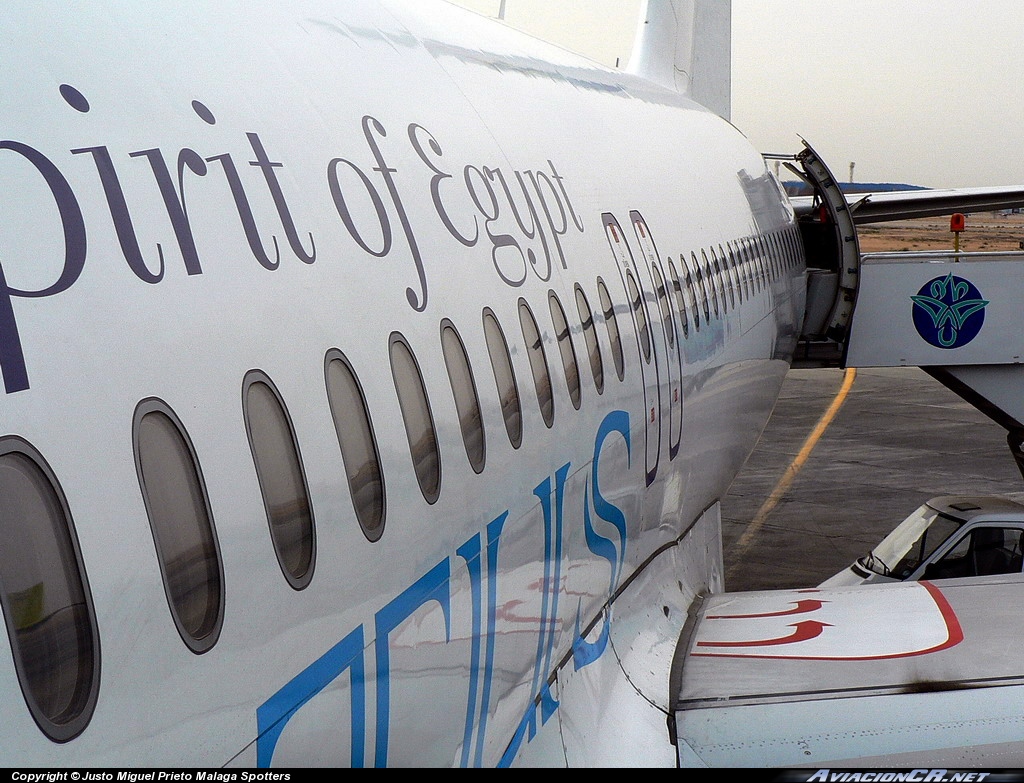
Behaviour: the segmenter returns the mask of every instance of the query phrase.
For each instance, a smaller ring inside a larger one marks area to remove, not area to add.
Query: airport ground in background
[[[938,495],[1024,494],[1024,481],[1007,447],[1005,430],[917,368],[859,369],[849,396],[788,490],[742,551],[736,545],[843,384],[842,369],[791,370],[766,431],[722,503],[726,587],[729,591],[812,587],[864,555],[923,501]],[[860,229],[862,252],[952,249],[948,219],[929,218]],[[979,215],[968,217],[968,230],[961,237],[962,251],[1018,250],[1024,235],[1024,215]]]

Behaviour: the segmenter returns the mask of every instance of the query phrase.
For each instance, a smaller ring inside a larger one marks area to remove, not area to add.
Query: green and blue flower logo
[[[984,299],[978,289],[968,280],[949,274],[944,277],[935,278],[924,285],[917,295],[911,297],[913,304],[913,320],[918,333],[930,344],[943,349],[954,349],[968,344],[977,336],[984,324],[986,307],[990,302]]]

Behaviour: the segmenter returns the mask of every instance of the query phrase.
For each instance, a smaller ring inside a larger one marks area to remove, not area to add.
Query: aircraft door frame
[[[681,325],[677,323],[669,287],[670,283],[652,234],[642,214],[636,210],[631,210],[630,216],[640,247],[645,256],[647,272],[662,315],[662,338],[664,342],[669,422],[668,426],[669,456],[670,461],[676,457],[680,448],[682,429],[682,383],[683,369]],[[662,280],[660,288],[654,278],[654,270]]]
[[[663,415],[661,397],[661,354],[657,349],[657,341],[653,339],[652,321],[647,303],[647,291],[644,285],[644,280],[636,266],[635,257],[626,237],[614,215],[606,212],[602,214],[602,222],[606,237],[616,260],[623,292],[629,305],[630,316],[634,327],[638,360],[641,371],[644,398],[645,440],[645,473],[647,486],[652,485],[658,472],[660,458]],[[638,289],[640,307],[647,324],[650,356],[646,358],[641,343],[641,329],[627,280],[627,272],[633,278]]]

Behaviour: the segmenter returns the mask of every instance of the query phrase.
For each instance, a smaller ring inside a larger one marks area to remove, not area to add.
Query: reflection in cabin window
[[[464,346],[452,323],[446,320],[441,326],[441,341],[444,358],[452,388],[461,430],[466,450],[471,466],[476,473],[482,473],[485,463],[485,438],[478,395],[468,357]]]
[[[165,588],[174,621],[183,641],[197,655],[208,651],[217,641],[223,618],[224,585],[218,545],[205,486],[193,447],[184,429],[171,409],[159,400],[142,401],[136,410],[134,428],[136,466],[150,522]]]
[[[402,336],[397,333],[392,333],[390,351],[393,376],[407,434],[414,471],[422,493],[428,503],[433,504],[439,497],[441,478],[440,457],[435,428],[422,377],[414,355]]]
[[[311,581],[315,560],[315,537],[313,516],[297,441],[282,399],[268,377],[259,371],[252,371],[246,377],[244,385],[244,413],[247,430],[277,558],[287,581],[295,589],[303,589]]]
[[[604,384],[603,361],[594,325],[592,312],[581,287],[577,285],[575,289],[576,300],[581,322],[595,386],[599,394],[603,393]]]
[[[535,384],[540,409],[545,425],[550,428],[553,424],[554,418],[554,409],[553,394],[542,339],[535,320],[526,300],[520,299],[519,304],[520,323],[530,362]]]
[[[710,322],[710,301],[711,299],[708,285],[705,281],[703,272],[699,261],[696,256],[696,252],[691,252],[691,259],[696,281],[696,290],[700,293],[701,306],[703,310],[705,323]],[[699,329],[699,319],[696,327]]]
[[[570,399],[575,409],[579,410],[581,403],[581,390],[578,366],[565,313],[555,293],[552,290],[549,294],[549,307],[565,374]]]
[[[719,244],[719,250],[724,261],[731,280],[731,289],[734,293],[733,302],[735,308],[737,300],[742,303],[744,294],[739,274],[737,259],[733,251],[730,243],[728,252]]]
[[[385,514],[385,501],[384,482],[378,450],[363,391],[347,359],[337,349],[327,353],[325,375],[329,403],[344,463],[354,509],[364,535],[371,541],[378,541],[383,533]]]
[[[616,318],[613,303],[604,281],[598,277],[597,283],[599,298],[611,347],[613,362],[620,383],[624,378],[624,355],[621,341],[621,337]]]
[[[692,267],[687,261],[684,255],[680,255],[680,260],[685,278],[685,284],[689,298],[693,317],[694,329],[699,332],[701,320],[700,315],[700,306],[698,303],[698,288],[693,278]]]
[[[712,246],[711,251],[711,255],[716,273],[716,279],[720,281],[719,285],[723,315],[728,313],[730,309],[734,309],[735,305],[734,293],[732,287],[731,280],[728,275],[728,269],[724,257],[721,259]]]
[[[64,743],[78,735],[87,726],[95,707],[99,683],[99,645],[95,618],[75,533],[66,501],[49,467],[31,446],[17,438],[0,439],[0,598],[23,696],[36,723],[51,740]]]
[[[652,265],[651,269],[657,297],[661,312],[663,325],[667,338],[669,348],[674,348],[675,344],[675,335],[674,324],[669,306],[665,282],[661,273],[657,266]]]
[[[629,298],[635,319],[642,352],[645,362],[649,364],[651,360],[651,342],[650,331],[645,312],[641,295],[631,271],[627,270],[625,274]]]
[[[672,287],[677,309],[680,319],[684,338],[688,337],[689,330],[687,314],[681,283],[676,267],[673,260],[669,258],[669,271],[672,281]]]
[[[745,256],[742,251],[742,243],[730,244],[731,250],[735,257],[741,282],[743,294],[742,298],[748,300],[752,295],[750,275],[750,271]]]
[[[492,311],[485,309],[483,313],[483,326],[505,426],[511,445],[515,448],[520,447],[522,440],[522,420],[521,405],[507,343],[503,333]]]
[[[716,319],[721,318],[721,312],[719,304],[719,297],[718,288],[722,282],[716,278],[706,251],[702,249],[701,253],[704,262],[705,280],[710,293],[713,307],[713,311]]]

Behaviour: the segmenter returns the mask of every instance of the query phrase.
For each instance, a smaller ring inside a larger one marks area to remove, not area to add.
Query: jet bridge
[[[846,347],[845,365],[855,367],[918,366],[1007,429],[1010,449],[1024,475],[1024,321],[1021,306],[1024,296],[1024,253],[916,253],[870,254],[862,256],[860,285],[855,314]]]
[[[856,225],[918,217],[1024,206],[1024,188],[993,188],[856,195],[851,203],[816,152],[807,145],[788,167],[814,189],[813,197],[794,200],[808,264],[808,300],[803,333],[794,366],[888,367],[918,366],[1007,429],[1010,450],[1024,475],[1024,323],[1021,306],[1024,296],[1024,252],[998,253],[949,252],[860,254]]]

